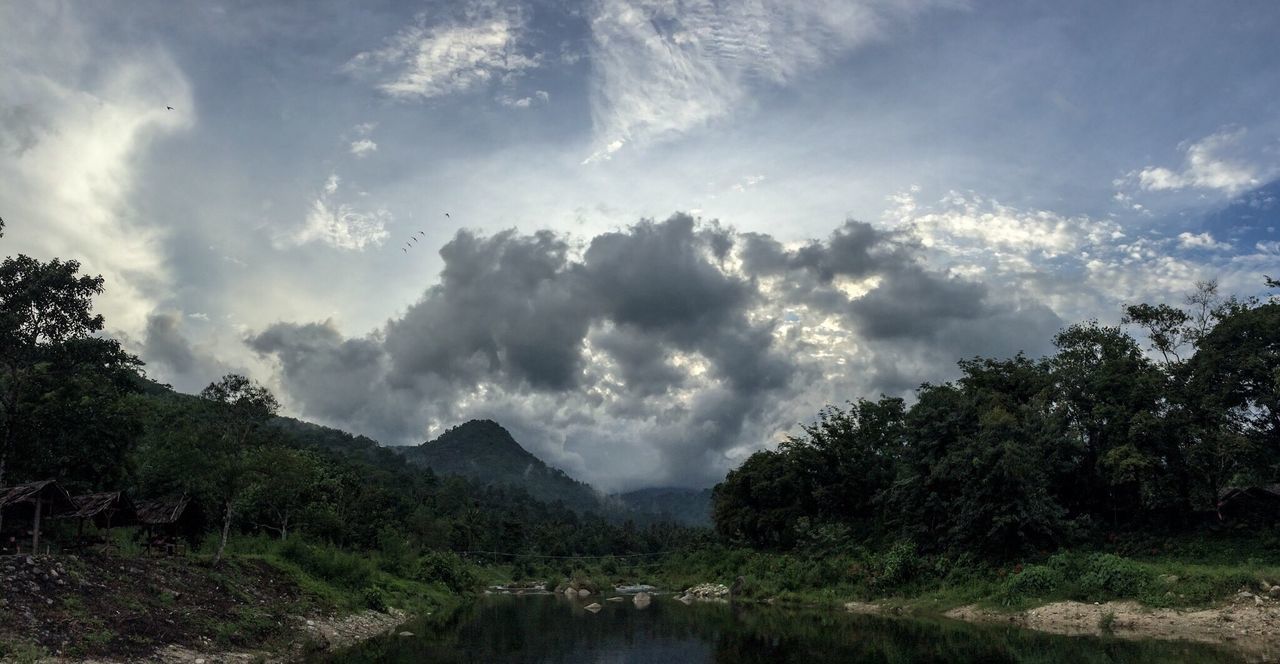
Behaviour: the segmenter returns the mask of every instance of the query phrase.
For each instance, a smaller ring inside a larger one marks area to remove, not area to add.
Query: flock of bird
[[[409,249],[413,248],[418,242],[419,237],[425,237],[425,233],[420,230],[410,236],[410,237],[401,248],[403,252],[407,254]],[[171,111],[176,110],[171,106],[166,106],[167,110]],[[445,211],[444,216],[447,218],[451,218],[449,213]]]
[[[419,237],[425,237],[425,233],[420,230],[410,236],[409,238],[401,248],[403,252],[407,254],[409,249],[414,248],[418,243]],[[447,212],[443,214],[447,218],[451,218],[450,214]]]

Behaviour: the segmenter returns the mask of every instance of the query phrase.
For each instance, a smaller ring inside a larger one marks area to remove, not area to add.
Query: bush
[[[365,590],[363,598],[363,602],[368,609],[382,613],[386,613],[388,608],[383,595],[381,591],[376,588],[370,587]]]
[[[921,563],[914,543],[903,541],[894,544],[882,558],[879,574],[876,583],[882,587],[895,587],[903,584],[912,579],[920,569]]]
[[[362,588],[369,584],[375,573],[374,566],[365,558],[328,546],[321,547],[309,545],[297,538],[292,538],[280,546],[279,556],[297,565],[309,574],[333,584],[353,588]]]
[[[1079,579],[1080,590],[1088,597],[1137,597],[1151,580],[1151,574],[1138,563],[1112,554],[1096,554],[1089,557],[1087,564]]]
[[[463,592],[474,587],[480,582],[468,563],[456,554],[445,551],[433,551],[420,556],[414,578],[427,583],[441,583],[454,592]]]
[[[1005,582],[1004,589],[1005,595],[1011,598],[1034,597],[1043,597],[1050,594],[1061,585],[1064,579],[1060,572],[1048,566],[1042,565],[1031,565],[1011,577]]]

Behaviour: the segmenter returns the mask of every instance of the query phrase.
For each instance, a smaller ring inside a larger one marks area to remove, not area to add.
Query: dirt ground
[[[178,557],[121,557],[99,554],[77,556],[0,556],[0,641],[11,644],[33,644],[62,661],[238,661],[229,657],[198,653],[287,652],[310,648],[334,648],[387,630],[406,619],[403,614],[339,615],[329,606],[300,590],[294,582],[264,561],[235,560],[215,570],[190,559]]]
[[[948,617],[965,621],[1010,623],[1031,629],[1063,635],[1096,635],[1109,634],[1120,638],[1185,640],[1227,645],[1239,651],[1252,661],[1280,661],[1280,605],[1263,601],[1251,594],[1240,594],[1222,606],[1200,609],[1152,609],[1130,601],[1100,603],[1058,602],[1017,613],[1005,613],[972,606],[959,607],[945,613]]]

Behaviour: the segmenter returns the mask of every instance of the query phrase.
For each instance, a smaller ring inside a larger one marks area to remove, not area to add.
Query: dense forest
[[[820,418],[774,450],[757,452],[715,489],[715,523],[721,536],[772,551],[910,542],[922,551],[975,553],[996,561],[1138,532],[1179,533],[1220,524],[1219,498],[1228,486],[1258,486],[1280,481],[1280,302],[1220,296],[1216,283],[1201,283],[1182,306],[1138,304],[1125,307],[1121,327],[1089,322],[1069,326],[1055,337],[1056,353],[1049,357],[975,358],[959,362],[960,377],[950,383],[921,385],[912,404],[891,396],[826,409]],[[1269,289],[1280,284],[1267,277]]]
[[[1262,485],[1280,480],[1280,302],[1222,296],[1214,283],[1202,283],[1182,306],[1139,304],[1126,307],[1121,327],[1087,321],[1059,332],[1052,357],[975,358],[962,361],[958,380],[920,386],[912,402],[890,396],[831,408],[776,450],[758,451],[714,489],[714,521],[721,542],[771,550],[912,542],[922,551],[969,552],[996,560],[1042,552],[1134,531],[1174,532],[1216,524],[1219,496],[1226,487]],[[711,542],[711,532],[670,524],[620,522],[562,502],[542,502],[521,489],[437,474],[366,438],[278,416],[276,400],[264,386],[238,375],[223,376],[196,396],[180,394],[147,378],[142,362],[102,333],[105,323],[92,304],[105,287],[102,278],[83,275],[77,262],[16,256],[0,264],[0,486],[53,477],[74,493],[122,489],[137,497],[187,494],[202,504],[215,561],[233,535],[258,533],[284,540],[296,534],[348,549],[394,551],[456,550],[544,556],[619,555],[686,549]]]
[[[238,375],[223,376],[196,396],[180,394],[147,378],[142,362],[102,333],[106,321],[93,310],[94,298],[105,290],[103,278],[83,275],[76,261],[43,261],[23,255],[4,259],[0,274],[0,486],[53,478],[73,494],[123,490],[136,499],[187,494],[201,506],[215,561],[220,558],[230,536],[259,533],[283,539],[299,534],[309,539],[355,550],[377,550],[407,556],[425,550],[489,551],[508,561],[520,553],[553,556],[643,553],[666,549],[705,537],[704,531],[663,523],[637,524],[574,510],[560,502],[541,502],[518,488],[486,485],[458,477],[443,477],[407,463],[403,457],[369,439],[278,416],[276,398],[260,384]]]

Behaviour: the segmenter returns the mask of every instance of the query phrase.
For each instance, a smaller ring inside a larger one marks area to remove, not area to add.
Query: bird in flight
[[[445,214],[446,218],[451,218],[449,213],[447,212],[443,214]]]
[[[166,106],[166,109],[171,111],[176,109],[173,108],[175,107],[170,106]]]

